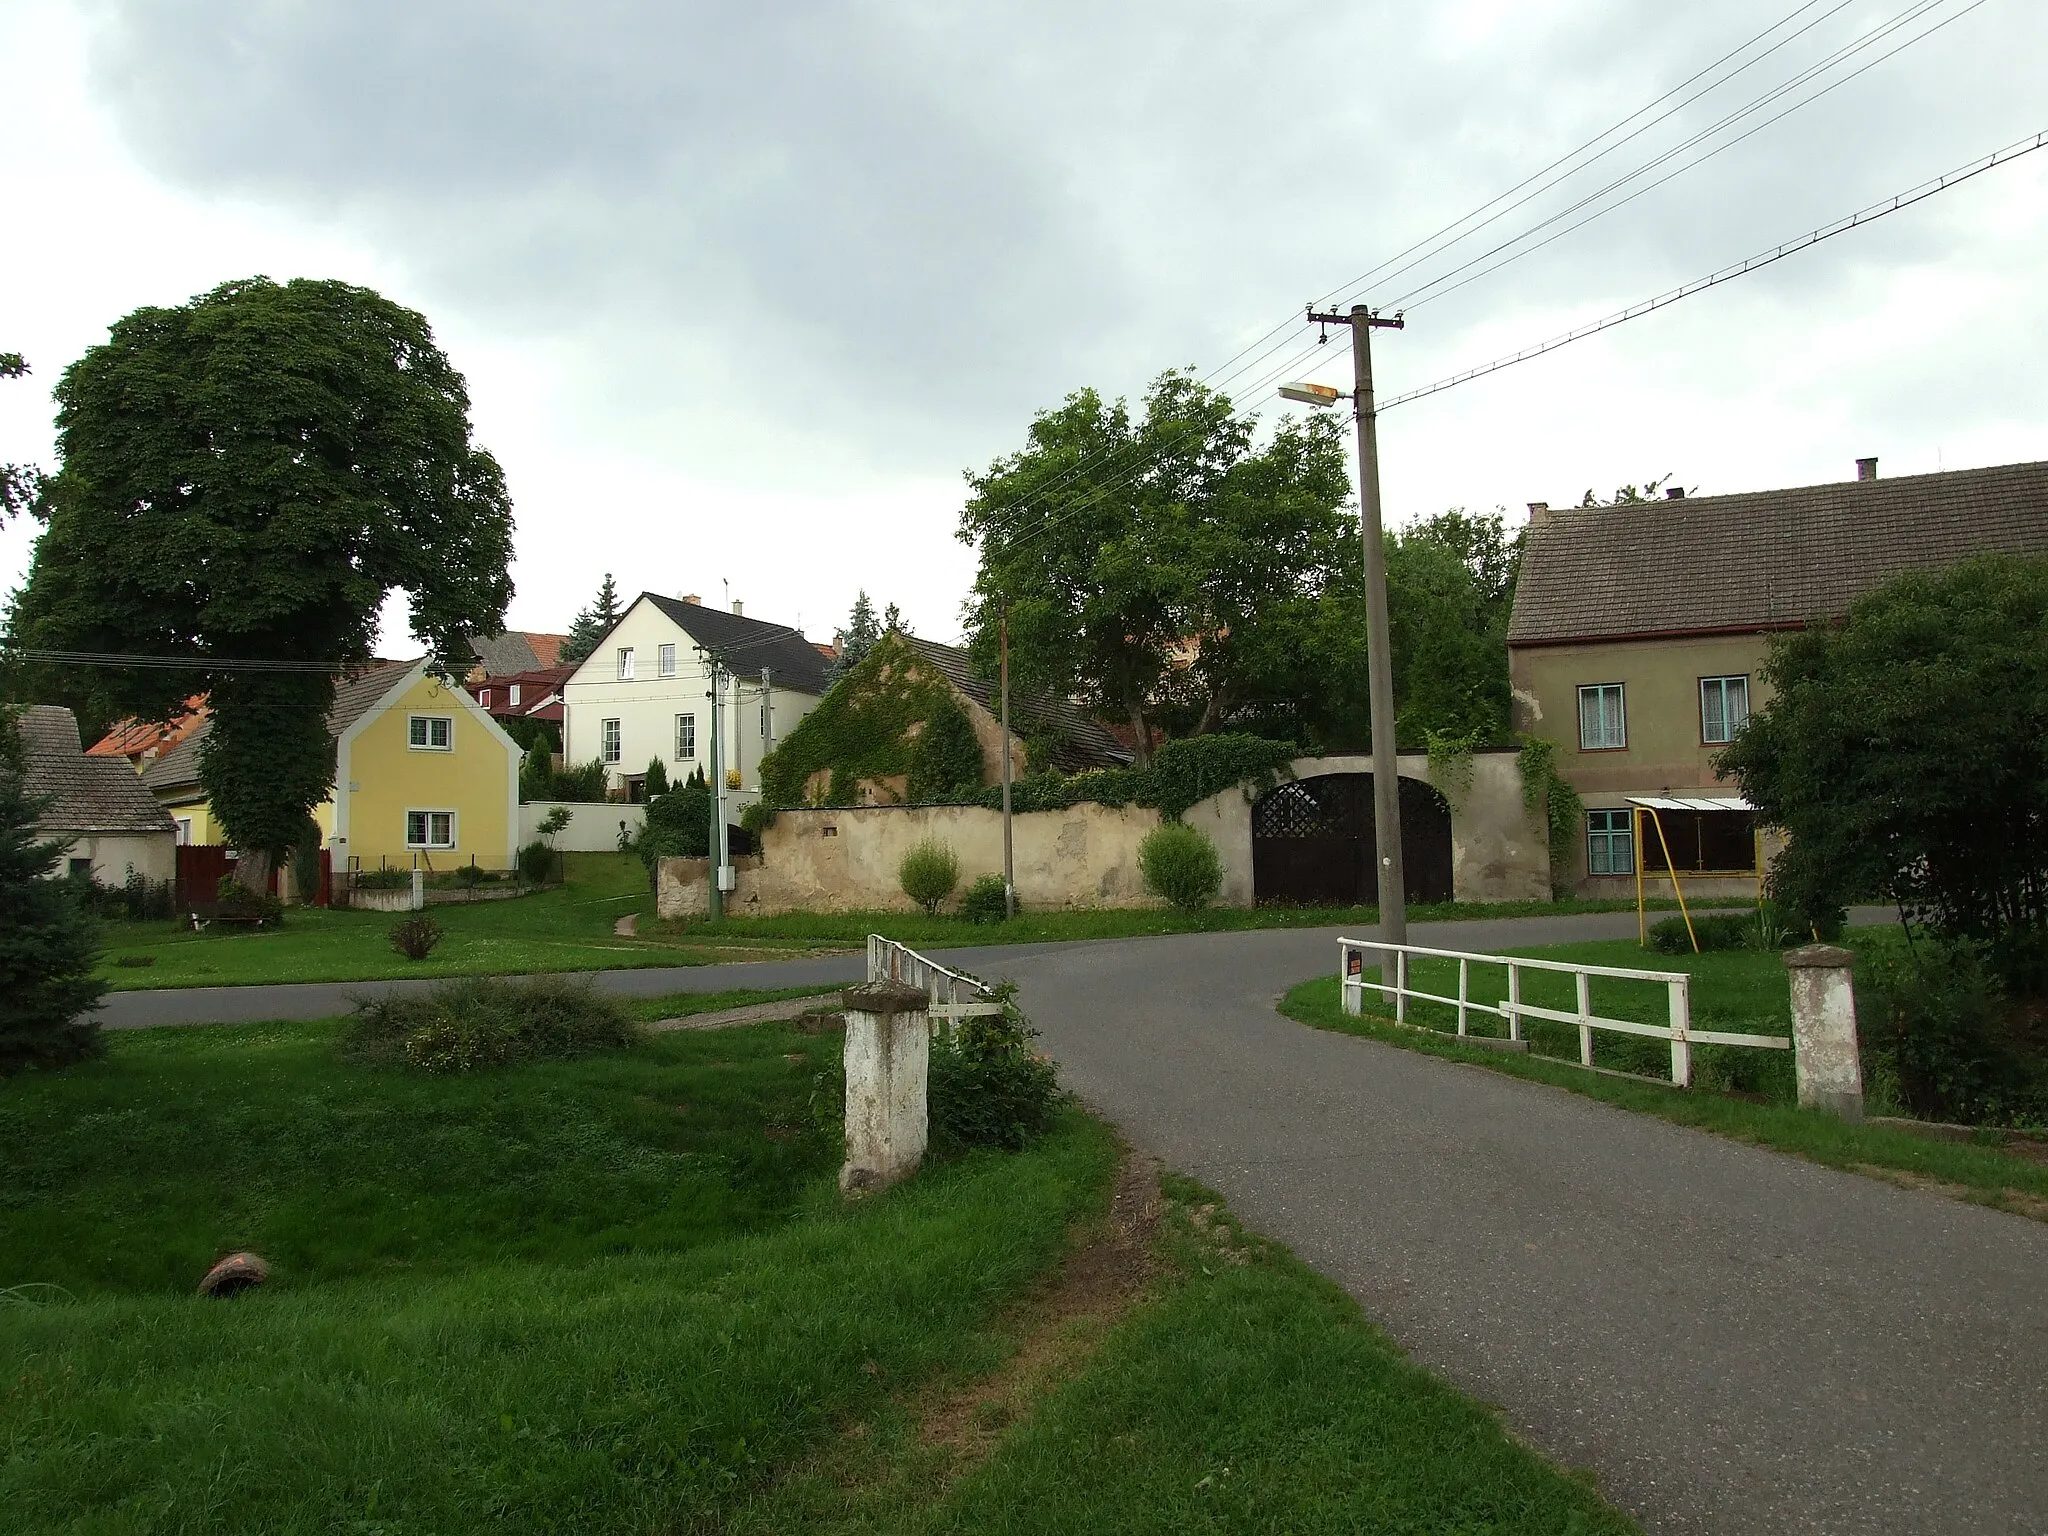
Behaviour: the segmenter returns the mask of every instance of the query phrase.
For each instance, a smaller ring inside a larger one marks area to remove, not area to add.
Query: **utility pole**
[[[1406,944],[1405,892],[1386,571],[1370,339],[1373,328],[1403,328],[1403,317],[1382,318],[1360,303],[1345,314],[1308,312],[1309,322],[1349,327],[1352,338],[1355,378],[1354,405],[1358,444],[1362,537],[1367,600],[1369,697],[1374,791],[1374,820],[1380,937],[1392,944]]]
[[[722,921],[724,914],[724,893],[722,887],[724,860],[724,780],[721,749],[720,714],[720,669],[717,660],[711,659],[709,667],[710,732],[709,758],[713,790],[708,845],[711,866],[708,894],[708,918],[714,924]]]
[[[1012,740],[1010,722],[1009,654],[1008,637],[1008,601],[1004,598],[1001,609],[1000,636],[1000,706],[1002,753],[1003,873],[1005,893],[1006,919],[1016,915],[1016,896],[1014,882],[1012,824]]]

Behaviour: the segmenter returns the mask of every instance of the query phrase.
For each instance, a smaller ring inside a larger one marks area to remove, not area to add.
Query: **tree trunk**
[[[1149,768],[1152,764],[1152,747],[1148,720],[1141,704],[1133,703],[1127,705],[1128,717],[1135,733],[1134,755],[1136,768]]]
[[[1200,720],[1192,734],[1196,736],[1204,735],[1210,732],[1227,701],[1227,689],[1218,688],[1210,691]]]
[[[245,849],[240,851],[233,879],[242,887],[257,896],[267,895],[274,862],[272,850]]]

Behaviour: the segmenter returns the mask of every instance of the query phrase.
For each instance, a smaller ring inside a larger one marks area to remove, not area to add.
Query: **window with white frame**
[[[492,690],[488,688],[480,689],[478,697],[480,703],[484,708],[489,709],[492,697]]]
[[[187,817],[176,818],[176,843],[181,846],[187,846],[192,844],[193,823],[192,818]]]
[[[1749,716],[1748,675],[1700,678],[1701,731],[1703,743],[1718,744],[1731,742],[1747,723]]]
[[[456,817],[454,811],[422,810],[407,810],[406,815],[406,846],[410,849],[453,849],[456,845]]]
[[[519,707],[522,702],[522,685],[517,683],[508,685],[508,704],[512,707]]]
[[[1632,812],[1628,809],[1592,810],[1587,811],[1587,870],[1592,875],[1632,874],[1634,870]]]
[[[1582,685],[1578,689],[1580,744],[1582,750],[1604,750],[1626,747],[1624,685],[1618,684]]]
[[[621,759],[621,721],[617,718],[608,718],[601,721],[601,758],[606,763],[618,763]]]
[[[677,649],[674,643],[664,643],[658,646],[658,672],[662,678],[672,678],[677,674],[676,661]]]
[[[452,750],[452,717],[413,715],[408,718],[408,746],[413,750],[446,751]]]
[[[696,756],[696,718],[692,712],[675,715],[675,740],[674,755],[676,760],[683,761],[693,760]]]
[[[619,647],[617,651],[617,680],[630,681],[635,678],[635,649],[631,647]]]

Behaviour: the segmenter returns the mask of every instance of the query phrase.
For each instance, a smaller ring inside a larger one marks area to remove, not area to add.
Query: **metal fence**
[[[1379,992],[1383,1004],[1392,1003],[1395,1022],[1421,1029],[1407,1018],[1410,999],[1439,1004],[1455,1010],[1457,1036],[1468,1036],[1468,1020],[1473,1013],[1503,1019],[1510,1041],[1524,1041],[1523,1020],[1532,1019],[1577,1026],[1579,1037],[1579,1064],[1592,1069],[1595,1030],[1669,1040],[1672,1084],[1690,1088],[1692,1079],[1692,1046],[1701,1044],[1790,1050],[1790,1037],[1693,1028],[1690,977],[1687,973],[1610,967],[1340,938],[1340,975],[1344,1011],[1360,1015],[1367,990]],[[1666,988],[1667,1022],[1662,1025],[1606,1016],[1594,1012],[1591,987],[1595,977],[1660,984]],[[1575,978],[1575,1008],[1566,1010],[1534,1004],[1523,997],[1523,976],[1530,972],[1569,974]],[[1411,985],[1411,961],[1417,957],[1458,962],[1456,995],[1425,991]],[[1491,1003],[1472,997],[1472,966],[1477,965],[1505,967],[1507,997]],[[1382,979],[1369,983],[1363,976],[1366,952],[1380,952]]]
[[[930,998],[929,1015],[935,1030],[967,1016],[1002,1014],[1005,1005],[992,999],[992,990],[977,978],[949,969],[895,941],[871,933],[867,941],[867,981],[893,980],[921,989]]]

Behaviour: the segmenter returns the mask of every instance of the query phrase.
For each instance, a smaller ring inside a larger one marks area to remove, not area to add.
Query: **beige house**
[[[1760,848],[1755,819],[1735,788],[1714,773],[1714,758],[1770,696],[1760,671],[1773,635],[1842,614],[1855,599],[1900,573],[1986,552],[2048,554],[2048,462],[1880,480],[1867,458],[1853,481],[1741,495],[1689,498],[1678,492],[1649,504],[1559,509],[1533,503],[1508,637],[1517,729],[1555,742],[1557,764],[1586,803],[1577,888],[1586,896],[1627,896],[1639,876],[1674,868],[1690,889],[1735,894],[1755,890]]]
[[[32,705],[23,711],[19,724],[24,782],[29,792],[45,801],[35,826],[40,839],[65,846],[65,853],[53,873],[90,876],[103,885],[120,887],[133,875],[156,884],[175,878],[176,836],[172,818],[158,803],[123,756],[86,754],[75,717],[68,708]]]

